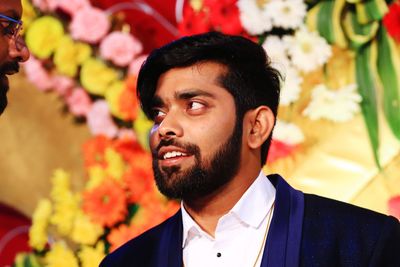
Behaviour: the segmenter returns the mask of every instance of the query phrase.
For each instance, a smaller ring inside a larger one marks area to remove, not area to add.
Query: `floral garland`
[[[97,266],[103,257],[118,246],[168,217],[178,208],[177,203],[168,201],[158,193],[153,182],[151,170],[151,157],[146,150],[147,136],[151,123],[144,116],[139,108],[136,96],[136,77],[141,64],[146,59],[141,42],[129,33],[129,27],[115,15],[92,6],[88,0],[23,0],[26,42],[33,56],[25,65],[25,72],[29,80],[41,91],[54,91],[63,99],[69,111],[80,121],[85,121],[94,137],[84,145],[83,154],[88,178],[85,189],[78,193],[71,191],[68,173],[62,170],[55,171],[52,181],[53,188],[49,199],[41,200],[33,216],[33,225],[30,232],[30,243],[36,253],[21,255],[16,259],[16,266]],[[348,121],[361,111],[365,114],[363,99],[368,96],[362,92],[353,70],[342,77],[332,77],[330,69],[336,67],[338,58],[354,60],[355,47],[363,47],[374,40],[378,30],[357,46],[356,30],[340,30],[335,23],[336,12],[330,21],[332,31],[327,31],[323,20],[316,18],[341,9],[355,1],[338,0],[334,1],[269,0],[191,0],[184,3],[183,18],[178,25],[181,36],[213,30],[242,35],[262,44],[270,57],[273,65],[284,74],[280,108],[268,162],[272,164],[296,154],[307,140],[307,135],[300,123],[293,120],[291,114],[295,112],[310,120],[325,120],[337,123]],[[395,1],[387,7],[385,1],[376,0],[372,1],[384,11],[367,20],[385,30],[391,47],[400,44],[400,3]],[[390,203],[390,211],[398,216],[399,198],[393,198]],[[366,7],[360,2],[357,11]],[[322,6],[328,2],[339,6]],[[337,34],[330,37],[327,32]],[[400,69],[398,62],[393,63]]]

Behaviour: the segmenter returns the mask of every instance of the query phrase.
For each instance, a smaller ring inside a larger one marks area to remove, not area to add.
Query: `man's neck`
[[[192,199],[183,201],[183,204],[186,210],[193,219],[205,232],[214,237],[218,221],[221,217],[229,212],[236,204],[258,176],[259,170],[256,169],[250,173],[245,175],[238,173],[230,182],[211,194],[200,198]]]

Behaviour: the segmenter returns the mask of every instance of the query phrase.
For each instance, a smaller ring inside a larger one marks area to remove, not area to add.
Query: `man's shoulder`
[[[158,250],[160,242],[160,238],[163,233],[170,225],[178,222],[180,211],[178,211],[175,215],[169,218],[160,224],[150,229],[137,237],[132,239],[105,257],[99,267],[111,267],[116,266],[120,267],[127,266],[150,266],[151,262],[154,258],[154,253]]]
[[[399,266],[400,262],[400,224],[396,218],[346,203],[314,195],[304,194],[304,213],[302,237],[302,256],[303,266],[314,266],[315,263],[323,259],[329,259],[333,260],[332,266],[372,266]],[[343,263],[352,263],[347,265]]]
[[[388,221],[390,221],[396,224],[399,222],[394,217],[383,214],[347,203],[336,200],[331,199],[316,195],[310,194],[304,194],[305,214],[305,220],[316,220],[339,221],[346,224],[358,223],[360,220],[372,227],[377,226],[381,226]]]

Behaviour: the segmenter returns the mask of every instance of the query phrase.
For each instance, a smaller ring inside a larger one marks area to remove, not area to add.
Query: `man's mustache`
[[[0,74],[4,75],[7,74],[13,74],[19,72],[19,63],[15,61],[11,62],[4,63],[4,64],[0,66]]]

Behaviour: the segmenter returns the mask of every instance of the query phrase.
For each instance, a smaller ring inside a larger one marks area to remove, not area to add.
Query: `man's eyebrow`
[[[12,9],[8,9],[10,10],[7,10],[4,12],[1,13],[7,16],[16,20],[20,20],[21,16],[14,10]]]
[[[178,100],[186,100],[199,96],[204,96],[213,98],[215,97],[213,94],[200,89],[186,89],[188,90],[184,90],[177,92],[174,93],[174,98]],[[163,100],[158,96],[154,95],[151,101],[151,108],[159,107],[163,107],[165,104]]]
[[[199,89],[188,89],[186,90],[180,91],[175,93],[174,95],[175,99],[185,100],[190,99],[197,96],[204,96],[213,98],[215,97],[212,93]]]

